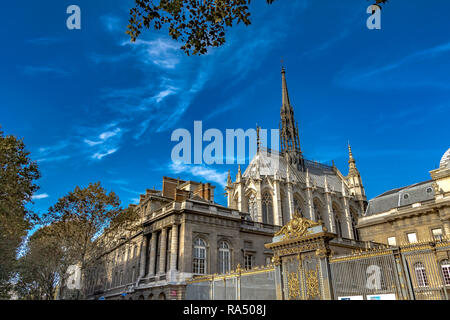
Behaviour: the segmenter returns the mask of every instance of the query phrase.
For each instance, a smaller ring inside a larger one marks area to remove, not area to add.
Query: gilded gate
[[[318,224],[297,214],[273,238],[272,242],[265,245],[267,249],[272,249],[274,254],[271,265],[253,270],[237,270],[225,275],[212,275],[189,280],[186,290],[186,297],[192,299],[224,299],[228,300],[251,299],[320,300],[448,300],[450,293],[450,238],[403,245],[395,247],[372,243],[339,238],[333,233],[329,233],[319,220]]]

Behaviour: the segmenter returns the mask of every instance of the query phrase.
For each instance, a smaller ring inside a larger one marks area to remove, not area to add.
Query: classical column
[[[177,250],[178,246],[178,225],[174,224],[172,228],[171,236],[170,259],[170,270],[174,272],[177,268],[177,258],[178,254]]]
[[[155,269],[156,251],[157,233],[155,230],[152,234],[150,242],[150,254],[149,265],[149,275],[154,275],[155,273]]]
[[[159,273],[165,273],[166,262],[166,258],[167,252],[166,253],[167,247],[167,228],[163,228],[161,233],[160,244],[159,264]]]
[[[147,259],[146,258],[147,248],[147,244],[148,240],[147,236],[143,236],[140,253],[140,272],[139,277],[142,278],[145,276],[146,263]]]

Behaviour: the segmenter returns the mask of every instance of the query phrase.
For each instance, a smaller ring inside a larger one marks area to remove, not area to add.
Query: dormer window
[[[409,195],[408,194],[404,194],[403,197],[406,201],[409,197]]]

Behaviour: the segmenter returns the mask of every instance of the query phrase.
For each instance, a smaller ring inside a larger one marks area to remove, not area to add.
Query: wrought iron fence
[[[449,300],[450,282],[446,281],[442,263],[446,258],[450,249],[450,239],[445,239],[437,241],[430,241],[380,249],[374,249],[345,256],[330,258],[329,262],[334,299],[345,300],[360,299],[358,300],[385,299],[437,300]]]
[[[270,265],[265,267],[257,268],[250,270],[240,270],[234,271],[228,274],[220,275],[213,275],[194,278],[187,281],[186,292],[186,299],[189,300],[276,300],[275,283],[275,271],[273,266]]]

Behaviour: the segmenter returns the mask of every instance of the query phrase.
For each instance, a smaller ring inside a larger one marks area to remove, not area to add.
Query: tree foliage
[[[36,231],[30,238],[28,242],[28,251],[19,260],[18,274],[15,286],[15,291],[18,295],[20,299],[33,300],[50,300],[54,298],[59,281],[65,273],[69,265],[65,250],[58,238],[54,236],[53,229],[58,228],[57,224],[46,226]]]
[[[119,229],[123,229],[129,226],[131,227],[138,217],[136,211],[121,208],[118,196],[113,192],[107,192],[99,182],[90,184],[85,188],[77,187],[66,195],[58,200],[56,204],[49,208],[48,213],[43,215],[42,221],[52,227],[44,231],[46,236],[57,240],[64,250],[64,266],[66,269],[70,265],[80,264],[82,272],[89,269],[95,268],[95,264],[100,262],[99,258],[104,252],[107,246],[113,246],[115,241],[119,241],[117,235]],[[61,282],[64,284],[66,273],[61,273]]]
[[[130,36],[133,43],[139,37],[143,28],[152,28],[159,30],[164,26],[168,28],[168,33],[173,39],[184,43],[181,48],[186,54],[206,54],[208,47],[219,47],[225,43],[225,34],[226,28],[231,27],[235,24],[243,23],[247,26],[251,24],[249,8],[250,0],[135,0],[135,5],[130,11],[130,18],[127,32]],[[276,0],[266,0],[268,4]]]
[[[135,5],[130,10],[130,16],[128,28],[126,32],[130,37],[132,42],[135,42],[144,28],[148,29],[152,28],[156,30],[166,27],[171,38],[182,43],[181,49],[188,55],[201,55],[207,53],[209,47],[218,47],[224,44],[226,40],[226,29],[238,24],[242,23],[246,26],[251,25],[249,6],[252,0],[135,0]],[[379,6],[389,0],[368,0]],[[266,0],[267,4],[272,4],[276,0]]]
[[[27,231],[36,217],[33,213],[26,208],[26,205],[32,201],[33,193],[37,191],[38,187],[35,182],[40,176],[37,164],[30,159],[29,152],[25,150],[24,142],[11,135],[6,136],[0,129],[0,258],[0,297],[8,297],[8,292],[10,288],[9,281],[17,266],[16,256],[18,250]]]

